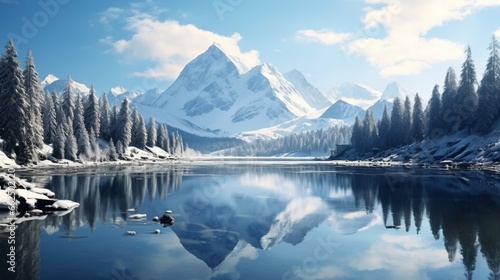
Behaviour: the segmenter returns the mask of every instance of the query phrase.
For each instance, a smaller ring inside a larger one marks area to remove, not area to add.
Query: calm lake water
[[[439,171],[387,168],[338,167],[319,162],[251,162],[206,162],[157,167],[134,167],[67,174],[22,177],[41,183],[56,193],[56,197],[77,201],[81,206],[65,216],[49,216],[45,220],[22,223],[17,231],[18,249],[17,278],[0,271],[0,279],[317,279],[500,279],[500,176],[476,171]],[[168,209],[172,210],[176,224],[165,228],[151,220],[153,216],[160,216]],[[128,217],[135,213],[147,213],[147,220],[133,220]],[[136,236],[126,236],[126,231],[136,231]],[[6,252],[5,243],[2,239],[1,252]],[[137,212],[126,212],[130,208],[137,208]],[[160,228],[161,234],[152,233]]]

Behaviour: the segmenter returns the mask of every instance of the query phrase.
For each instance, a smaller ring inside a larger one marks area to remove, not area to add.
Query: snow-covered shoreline
[[[486,136],[470,135],[463,131],[447,136],[436,139],[427,139],[421,142],[405,146],[390,149],[386,151],[377,151],[365,153],[357,153],[352,149],[335,159],[339,162],[348,162],[353,165],[376,166],[385,166],[392,165],[414,167],[450,169],[466,169],[483,170],[496,172],[500,172],[500,130],[496,129]]]
[[[53,192],[45,188],[18,178],[11,172],[7,173],[0,173],[0,232],[9,231],[12,225],[33,219],[42,220],[51,214],[60,215],[66,214],[75,208],[79,207],[79,203],[73,201],[56,199]]]

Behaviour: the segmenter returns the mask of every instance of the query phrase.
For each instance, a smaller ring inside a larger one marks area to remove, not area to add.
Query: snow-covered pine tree
[[[499,46],[495,36],[493,36],[489,46],[490,52],[485,71],[478,90],[478,105],[476,113],[475,130],[483,134],[488,133],[493,123],[497,120],[499,113],[498,107],[500,100],[500,60],[498,50]]]
[[[173,151],[172,153],[180,157],[184,154],[184,147],[182,138],[177,130],[176,132],[172,134],[173,143],[175,143],[176,144],[172,144],[172,146],[171,150]]]
[[[156,125],[155,118],[151,116],[149,120],[148,126],[147,129],[147,146],[152,147],[154,147],[156,144],[157,134],[156,129]]]
[[[65,127],[66,136],[65,134],[64,152],[64,157],[69,160],[76,161],[77,159],[77,155],[78,147],[77,142],[74,135],[73,126],[73,122],[69,117],[67,119],[66,117]]]
[[[128,147],[131,141],[131,134],[132,124],[131,113],[129,107],[129,101],[126,97],[121,104],[119,113],[117,119],[117,138],[116,140],[121,142],[124,150]]]
[[[470,130],[473,124],[474,114],[476,111],[477,102],[477,98],[475,90],[476,80],[476,75],[474,63],[472,58],[470,46],[468,46],[465,52],[466,54],[466,59],[462,65],[461,79],[458,87],[456,96],[455,101],[455,105],[457,110],[458,116],[458,129],[464,129],[466,128]]]
[[[41,107],[44,100],[44,95],[42,87],[35,66],[34,60],[31,51],[28,51],[26,63],[25,68],[23,72],[24,80],[24,85],[28,99],[29,112],[31,127],[32,125],[32,130],[28,131],[29,137],[31,137],[34,144],[37,148],[42,148],[44,140],[43,124],[41,112]]]
[[[117,106],[115,105],[113,105],[110,110],[110,137],[116,140],[113,142],[116,144],[118,140],[118,122],[119,110]]]
[[[96,134],[91,126],[89,134],[89,140],[91,151],[92,157],[90,158],[94,161],[98,161],[100,158],[100,148],[97,139]]]
[[[65,127],[64,123],[58,123],[56,130],[56,133],[52,142],[53,144],[53,149],[52,156],[56,158],[57,159],[64,159],[65,157],[65,140],[66,142],[64,127]]]
[[[159,124],[158,125],[158,135],[156,143],[157,146],[170,153],[171,152],[170,148],[170,144],[167,127],[166,128],[166,124],[162,123],[161,123]]]
[[[56,109],[53,102],[52,96],[49,94],[44,94],[44,102],[42,108],[43,129],[44,135],[44,142],[48,144],[54,142],[55,137],[57,133],[57,118]]]
[[[82,101],[80,96],[75,96],[75,103],[74,118],[73,123],[74,135],[77,141],[77,154],[80,159],[89,159],[92,155],[92,150],[90,145],[89,136],[86,128],[84,122],[83,110],[83,106]]]
[[[429,100],[428,109],[427,122],[426,129],[427,127],[426,136],[429,138],[438,138],[444,135],[443,130],[441,127],[441,114],[442,110],[441,105],[441,100],[439,90],[439,86],[435,85],[433,89],[431,99]]]
[[[389,138],[390,128],[390,117],[386,105],[384,105],[384,109],[383,114],[378,126],[379,126],[378,131],[379,129],[379,142],[378,146],[383,150],[389,148],[390,144]]]
[[[119,157],[124,154],[126,149],[122,143],[122,141],[118,140],[116,142],[116,151],[118,155],[118,157]]]
[[[116,150],[113,139],[111,137],[109,142],[108,149],[108,157],[110,161],[116,161],[118,158],[117,150]]]
[[[9,40],[6,46],[6,52],[1,64],[0,69],[0,136],[3,140],[3,149],[8,156],[15,152],[17,161],[22,164],[27,163],[36,159],[36,155],[35,146],[31,138],[29,132],[33,129],[30,121],[29,104],[29,100],[24,87],[24,78],[17,60],[17,53],[12,40]]]
[[[105,140],[109,141],[111,137],[111,128],[110,124],[111,120],[110,121],[111,116],[109,103],[106,94],[103,94],[100,101],[100,137],[104,139]]]
[[[455,101],[458,87],[457,84],[456,75],[454,69],[450,66],[447,71],[444,83],[443,91],[442,96],[442,112],[441,116],[442,122],[442,126],[445,133],[450,133],[455,125],[458,121],[458,115],[455,109]]]
[[[412,124],[413,122],[412,131],[412,140],[418,142],[422,141],[424,138],[424,133],[425,129],[424,122],[424,114],[421,100],[418,94],[419,93],[417,93],[414,100],[413,112],[412,119],[413,119]]]
[[[136,123],[134,128],[135,132],[133,141],[132,141],[137,148],[141,149],[145,149],[147,140],[147,132],[144,120],[141,114],[138,113]]]
[[[62,108],[64,112],[65,116],[65,118],[69,118],[71,122],[72,123],[74,119],[75,101],[75,95],[72,91],[71,87],[72,81],[70,76],[68,76],[67,84],[63,93],[62,100]]]
[[[93,85],[91,85],[90,91],[85,103],[84,110],[84,120],[86,129],[89,133],[89,137],[97,138],[100,130],[100,110],[99,101]],[[90,130],[94,130],[94,135],[90,135]]]
[[[132,122],[131,131],[131,140],[130,145],[132,146],[136,146],[136,141],[135,143],[136,137],[136,132],[138,131],[139,127],[139,115],[140,115],[136,108],[133,108],[131,111],[131,118]]]
[[[391,125],[389,135],[390,147],[396,147],[401,145],[405,142],[403,140],[407,128],[403,127],[403,106],[399,97],[396,97],[393,102],[393,107],[391,113]]]
[[[411,143],[412,119],[412,111],[410,97],[406,96],[404,104],[403,119],[403,127],[405,130],[404,140],[403,144],[407,145]]]
[[[52,98],[52,102],[54,105],[54,106],[56,113],[56,120],[57,124],[60,124],[65,122],[66,118],[64,111],[62,107],[62,102],[61,97],[55,92],[53,92],[50,94]]]

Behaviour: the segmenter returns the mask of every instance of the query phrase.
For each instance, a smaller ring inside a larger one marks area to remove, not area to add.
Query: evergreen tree
[[[128,147],[131,141],[131,134],[132,124],[131,113],[129,107],[129,101],[127,97],[122,101],[120,110],[117,119],[117,138],[116,140],[121,142],[124,150]]]
[[[66,87],[63,93],[62,106],[63,111],[65,116],[65,118],[69,118],[72,124],[74,118],[75,102],[75,95],[72,91],[71,87],[72,81],[70,77],[68,75],[68,79]]]
[[[136,134],[139,128],[139,117],[140,113],[137,110],[137,108],[135,108],[131,110],[131,118],[132,122],[131,131],[131,140],[130,145],[133,146],[137,147],[136,144],[135,139],[136,141]]]
[[[158,131],[157,146],[170,153],[170,144],[167,127],[166,128],[166,124],[162,123],[160,124],[158,124]]]
[[[379,144],[378,144],[381,149],[384,150],[390,147],[389,135],[390,131],[390,126],[391,128],[389,113],[388,113],[386,105],[384,105],[384,109],[383,114],[378,126],[379,126],[378,131],[379,129]]]
[[[441,103],[439,88],[436,84],[433,89],[432,95],[429,101],[428,109],[427,124],[427,132],[426,134],[428,138],[438,138],[443,135],[443,131],[441,128],[441,110],[442,112]]]
[[[147,133],[145,123],[143,118],[141,114],[138,114],[138,119],[134,128],[135,132],[133,141],[134,145],[135,146],[140,149],[145,149],[147,140]]]
[[[95,92],[93,84],[90,89],[89,95],[85,103],[84,114],[84,118],[85,126],[89,134],[92,129],[94,131],[94,135],[89,135],[89,136],[94,138],[98,137],[97,133],[98,134],[100,130],[100,110],[99,101]]]
[[[89,134],[89,139],[92,157],[90,158],[94,161],[96,161],[100,159],[100,148],[97,139],[96,134],[94,131],[92,127],[91,128]]]
[[[42,107],[43,130],[44,134],[44,142],[48,144],[54,142],[55,137],[57,133],[57,116],[56,109],[54,105],[52,97],[50,94],[46,94],[44,99],[44,103]]]
[[[110,140],[111,136],[111,116],[109,104],[106,93],[105,95],[104,93],[103,95],[100,102],[100,137],[106,140]]]
[[[493,35],[489,48],[491,51],[481,83],[478,90],[478,105],[476,115],[475,129],[479,132],[485,134],[490,130],[492,124],[495,122],[499,115],[499,111],[497,107],[500,101],[500,60],[498,52],[498,42]]]
[[[119,157],[124,154],[126,149],[122,143],[122,141],[118,140],[116,142],[116,150],[118,157]]]
[[[389,138],[390,147],[396,147],[402,145],[404,141],[403,140],[407,129],[403,127],[403,106],[399,97],[396,97],[393,102],[393,107],[391,113],[391,125],[390,129]]]
[[[61,104],[62,104],[62,100],[61,102],[60,98],[56,92],[54,92],[51,94],[52,100],[52,104],[53,102],[56,113],[56,120],[57,124],[60,124],[65,122],[66,118],[64,111]]]
[[[53,149],[52,156],[56,158],[57,159],[64,159],[65,157],[65,143],[66,139],[65,138],[64,123],[59,123],[57,126],[56,130],[56,134],[54,135],[53,144]]]
[[[80,159],[86,159],[91,158],[92,154],[89,137],[87,130],[84,123],[83,108],[82,102],[80,96],[75,96],[75,107],[73,125],[74,131],[74,135],[77,141],[77,154]]]
[[[64,153],[64,157],[69,160],[74,161],[78,160],[77,159],[78,146],[75,138],[74,133],[72,121],[69,117],[68,119],[67,117],[65,125],[65,129],[66,135],[65,133]]]
[[[150,118],[147,129],[147,146],[152,147],[154,147],[156,144],[157,135],[156,128],[156,123],[154,117],[150,117]]]
[[[108,151],[108,156],[110,161],[115,161],[119,158],[118,157],[117,151],[113,142],[113,141],[112,137],[109,142]]]
[[[179,157],[183,155],[184,153],[184,147],[182,138],[177,130],[176,132],[172,134],[173,143],[176,143],[172,145],[172,149],[171,149],[173,154],[179,156]],[[309,145],[307,149],[306,147],[306,151],[310,153],[312,149]]]
[[[412,113],[410,97],[406,96],[404,104],[403,119],[403,127],[405,131],[404,135],[403,144],[407,145],[411,143],[412,119]]]
[[[351,142],[357,152],[363,152],[365,144],[364,146],[363,131],[363,125],[359,117],[357,116],[356,115],[355,120],[355,121],[352,132]]]
[[[33,57],[31,51],[28,51],[26,64],[25,68],[23,72],[24,80],[24,85],[28,99],[29,113],[30,122],[32,129],[28,133],[29,137],[31,137],[33,142],[36,147],[41,148],[43,147],[43,141],[44,137],[42,116],[41,112],[42,102],[44,101],[43,90],[35,66]]]
[[[444,84],[444,90],[442,96],[442,118],[442,127],[445,133],[450,133],[455,125],[458,121],[458,116],[457,111],[455,108],[455,101],[458,87],[457,84],[455,71],[450,67],[447,71]]]
[[[475,91],[476,79],[476,75],[475,68],[471,53],[470,46],[466,50],[466,59],[462,66],[461,78],[457,92],[455,100],[455,105],[458,110],[458,119],[457,128],[460,129],[471,128],[473,121],[474,114],[476,110],[477,103],[477,99]]]
[[[367,110],[365,114],[365,117],[363,121],[362,136],[362,137],[364,144],[363,150],[366,152],[370,152],[375,146],[378,141],[378,128],[377,128],[373,114],[371,111]]]
[[[30,136],[30,132],[33,128],[30,122],[31,118],[29,107],[29,100],[24,87],[24,79],[17,60],[17,53],[13,44],[12,40],[9,40],[6,46],[6,52],[1,64],[0,69],[0,136],[3,140],[3,149],[8,156],[15,152],[17,161],[22,164],[28,163],[29,161],[36,160],[35,146],[33,140]]]
[[[412,124],[413,122],[412,131],[412,140],[415,141],[419,142],[423,140],[424,138],[424,114],[420,97],[419,98],[418,92],[415,97],[413,111],[412,120],[413,118]]]

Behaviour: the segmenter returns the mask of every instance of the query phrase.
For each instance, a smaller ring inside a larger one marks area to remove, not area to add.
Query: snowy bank
[[[418,165],[426,167],[457,168],[465,168],[486,169],[494,171],[500,171],[500,129],[496,129],[491,133],[485,136],[473,135],[469,135],[464,131],[436,139],[427,139],[421,142],[390,149],[385,151],[364,153],[357,153],[352,149],[346,152],[340,157],[333,159],[349,162],[361,161],[374,166],[399,164],[406,165]]]
[[[14,223],[18,224],[24,221],[35,219],[43,219],[49,214],[64,211],[68,213],[70,212],[80,204],[69,200],[62,200],[54,199],[54,192],[17,178],[11,174],[0,173],[0,232],[4,230],[6,226]]]

